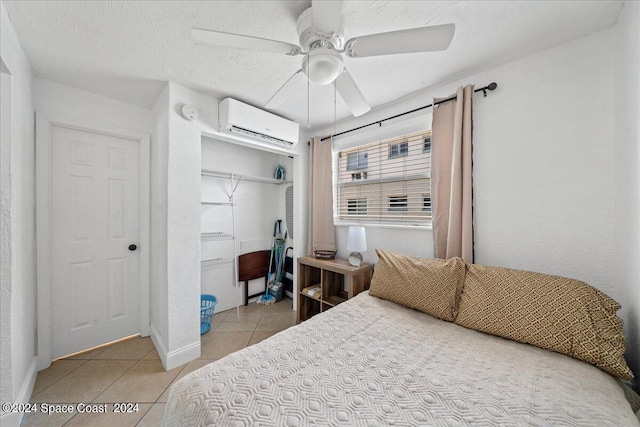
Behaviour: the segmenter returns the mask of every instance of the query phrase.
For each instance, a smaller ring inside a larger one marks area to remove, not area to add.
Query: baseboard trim
[[[153,324],[151,324],[149,330],[150,328],[150,336],[162,363],[163,367],[167,370],[167,355],[168,351],[164,342],[161,337],[159,333]]]
[[[185,364],[200,357],[201,353],[201,346],[200,339],[196,342],[176,350],[169,352],[165,344],[157,330],[152,323],[150,327],[151,339],[155,346],[163,366],[167,371]]]
[[[194,343],[176,350],[172,351],[167,354],[167,363],[164,367],[169,370],[187,363],[191,361],[199,358],[201,354],[201,344],[199,338],[198,341]]]
[[[30,364],[25,377],[22,383],[18,394],[13,403],[25,403],[29,402],[37,374],[37,357],[34,356]],[[0,425],[8,427],[19,427],[23,419],[24,413],[2,413],[0,416]]]

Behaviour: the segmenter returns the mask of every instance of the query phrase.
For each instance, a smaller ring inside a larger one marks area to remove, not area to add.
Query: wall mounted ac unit
[[[299,135],[299,125],[294,122],[265,111],[231,98],[226,98],[219,103],[219,131],[247,136],[254,140],[259,141],[268,145],[274,145],[286,148],[291,148],[298,143]]]

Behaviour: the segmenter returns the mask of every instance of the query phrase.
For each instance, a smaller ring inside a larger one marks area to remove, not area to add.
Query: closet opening
[[[291,155],[272,152],[217,139],[204,135],[201,140],[201,293],[215,295],[218,300],[215,309],[216,313],[245,305],[247,294],[251,297],[248,304],[254,303],[265,290],[265,278],[250,279],[247,286],[238,280],[238,259],[240,255],[263,251],[271,251],[274,243],[274,226],[279,223],[279,236],[284,240],[281,259],[281,282],[294,284],[293,274],[284,273],[286,255],[293,257],[293,250],[295,233],[293,229],[293,179],[294,159]],[[293,299],[293,292],[285,289],[283,293],[285,298]],[[288,269],[293,273],[293,264],[290,259]],[[276,263],[275,256],[271,262],[274,267]]]

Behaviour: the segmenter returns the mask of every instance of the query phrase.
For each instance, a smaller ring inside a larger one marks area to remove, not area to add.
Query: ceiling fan
[[[297,19],[297,30],[299,37],[300,46],[285,42],[236,34],[194,28],[191,32],[192,38],[199,43],[226,47],[261,51],[292,56],[304,55],[302,66],[276,93],[266,104],[265,108],[276,108],[282,105],[293,93],[299,82],[308,80],[317,84],[324,85],[332,83],[354,116],[359,116],[369,111],[370,107],[360,90],[344,65],[342,54],[355,58],[394,54],[440,51],[447,49],[453,37],[455,30],[455,24],[435,25],[356,37],[344,42],[342,7],[344,1],[322,0],[312,0],[312,6],[304,11]]]

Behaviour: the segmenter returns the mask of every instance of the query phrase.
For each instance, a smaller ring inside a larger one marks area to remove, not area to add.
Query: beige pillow
[[[395,302],[402,305],[418,310],[443,320],[453,321],[455,317],[457,304],[464,280],[465,264],[460,258],[453,258],[448,260],[434,259],[422,259],[376,250],[379,260],[376,265],[370,286],[370,295]]]
[[[558,352],[588,362],[611,374],[624,379],[630,379],[632,374],[624,359],[625,346],[621,320],[615,314],[620,307],[618,303],[586,283],[561,277],[496,267],[467,264],[464,288],[462,293],[455,323],[473,329]]]

